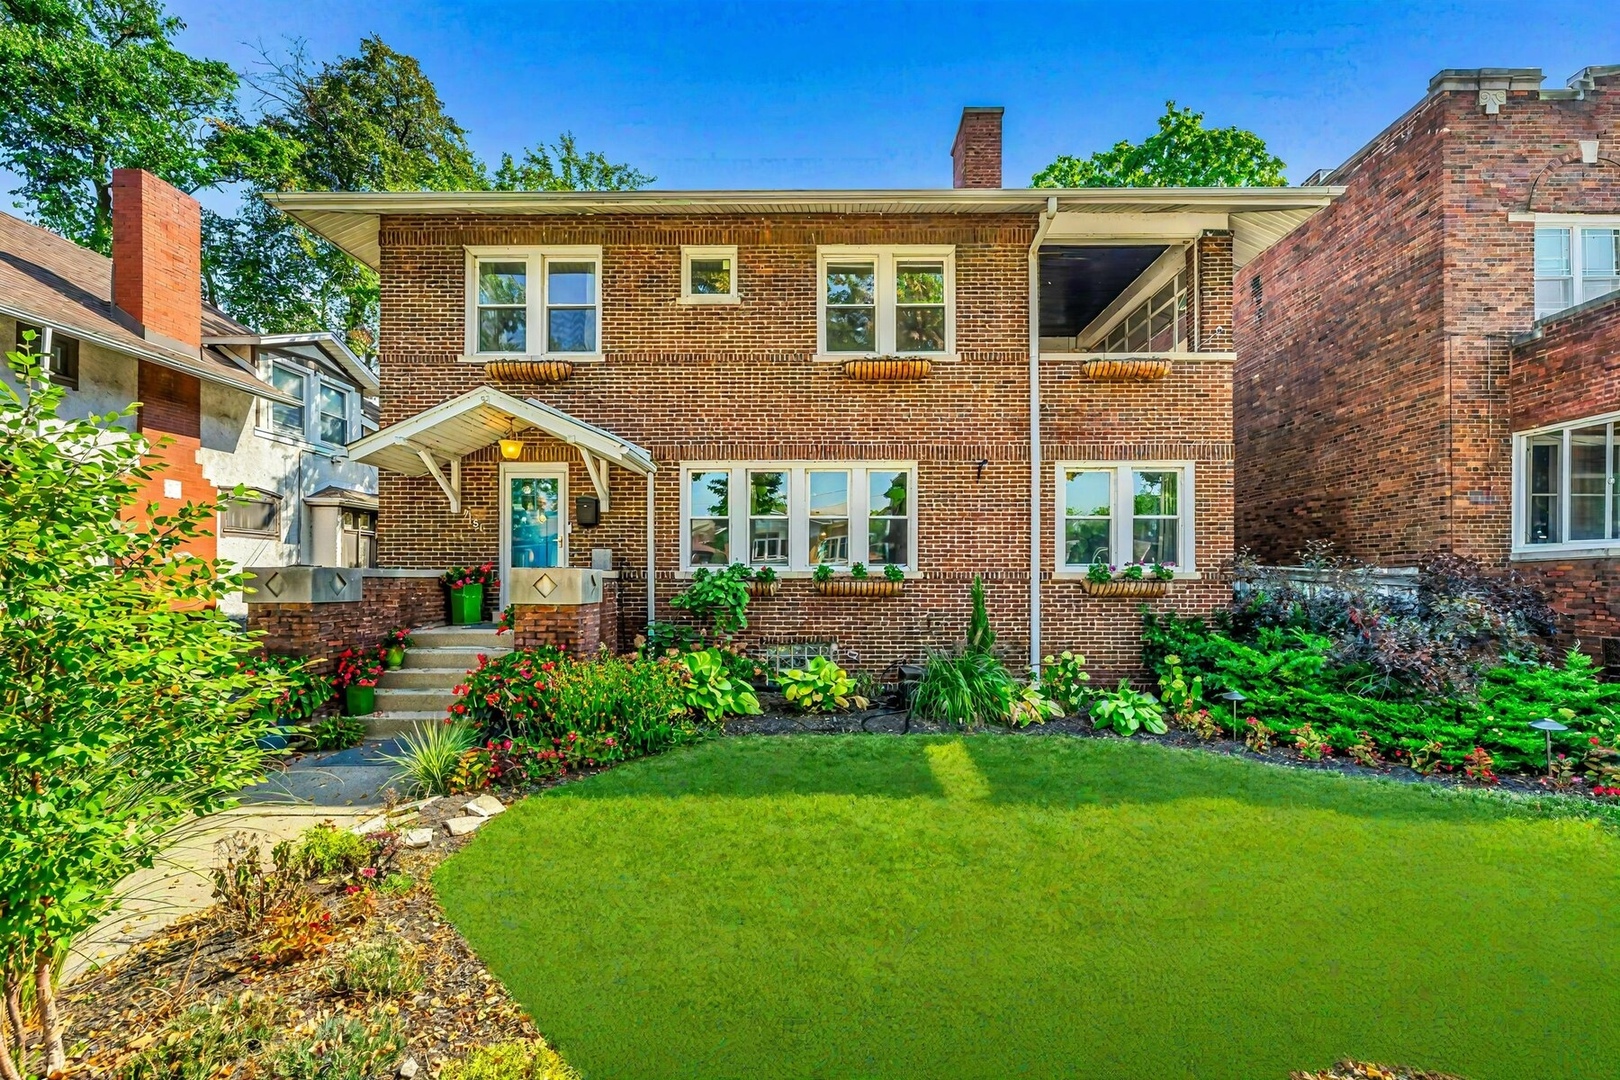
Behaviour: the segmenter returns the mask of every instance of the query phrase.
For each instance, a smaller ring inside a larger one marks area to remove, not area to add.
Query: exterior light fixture
[[[1568,730],[1567,726],[1552,718],[1543,718],[1528,724],[1533,729],[1541,731],[1546,735],[1546,758],[1548,774],[1551,774],[1552,745],[1551,740],[1552,733]]]
[[[1238,739],[1238,706],[1247,700],[1245,696],[1238,691],[1234,690],[1222,694],[1221,698],[1231,703],[1233,739]]]
[[[514,426],[509,423],[508,431],[505,437],[499,439],[499,447],[502,458],[509,461],[516,461],[522,456],[523,444],[516,437]]]

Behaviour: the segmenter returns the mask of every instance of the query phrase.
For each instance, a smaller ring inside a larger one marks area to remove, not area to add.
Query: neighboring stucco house
[[[201,302],[200,208],[194,200],[143,171],[116,170],[113,188],[113,257],[109,259],[10,215],[0,214],[0,348],[16,348],[30,329],[53,379],[68,388],[61,412],[75,418],[141,407],[124,422],[131,429],[171,443],[156,453],[168,462],[142,495],[167,510],[189,501],[209,501],[241,484],[251,491],[218,520],[215,534],[191,545],[199,553],[241,566],[279,564],[368,565],[374,558],[376,470],[347,459],[344,445],[376,427],[364,398],[375,394],[378,381],[362,361],[329,333],[258,335]]]
[[[1424,98],[1322,181],[1346,188],[1342,198],[1247,266],[1237,278],[1237,540],[1265,561],[1287,562],[1311,540],[1330,539],[1341,553],[1386,566],[1410,566],[1431,550],[1456,551],[1542,578],[1583,646],[1597,652],[1603,639],[1620,637],[1620,527],[1614,423],[1620,412],[1620,316],[1620,66],[1584,68],[1565,88],[1545,89],[1538,69],[1445,70],[1434,77]]]
[[[354,459],[380,467],[379,564],[345,631],[359,642],[388,622],[443,621],[444,601],[432,574],[452,564],[497,562],[523,640],[626,647],[698,570],[738,561],[778,571],[779,593],[750,605],[748,643],[793,649],[835,642],[851,665],[879,673],[963,634],[973,576],[983,576],[1000,639],[1016,659],[1078,648],[1106,678],[1138,671],[1141,599],[1091,596],[1082,579],[1092,561],[1175,563],[1176,579],[1154,607],[1207,612],[1230,595],[1218,572],[1232,553],[1231,368],[1232,274],[1332,200],[1330,189],[1027,190],[1001,188],[1001,109],[965,109],[953,151],[954,187],[928,190],[519,193],[282,193],[270,201],[381,273],[381,431],[349,446]],[[259,617],[275,648],[310,649],[342,619],[298,604],[264,604]],[[845,580],[854,564],[904,570],[900,596],[825,595],[811,575],[823,563]]]

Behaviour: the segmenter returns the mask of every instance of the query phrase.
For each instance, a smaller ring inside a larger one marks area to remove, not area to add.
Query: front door
[[[501,467],[501,577],[500,602],[503,609],[509,601],[509,582],[512,568],[567,566],[567,527],[566,523],[567,475],[565,466],[504,463]]]

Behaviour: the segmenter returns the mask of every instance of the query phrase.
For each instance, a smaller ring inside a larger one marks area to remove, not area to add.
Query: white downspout
[[[1042,484],[1041,422],[1039,378],[1039,249],[1056,216],[1058,200],[1055,195],[1049,197],[1028,253],[1029,401],[1030,444],[1030,563],[1029,606],[1030,612],[1029,665],[1033,678],[1038,684],[1041,670],[1041,583],[1043,540],[1041,520]]]
[[[646,473],[646,587],[647,621],[649,625],[656,620],[656,596],[655,573],[656,564],[654,545],[655,528],[654,501],[655,473]]]

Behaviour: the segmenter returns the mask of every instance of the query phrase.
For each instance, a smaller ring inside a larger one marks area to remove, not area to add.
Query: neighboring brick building
[[[1538,450],[1559,491],[1530,492],[1529,429],[1609,420],[1620,404],[1608,371],[1620,347],[1610,303],[1558,314],[1620,287],[1620,66],[1583,69],[1565,89],[1545,90],[1537,69],[1446,70],[1431,79],[1428,95],[1322,182],[1345,186],[1336,203],[1242,269],[1236,283],[1237,542],[1265,561],[1288,562],[1311,540],[1330,539],[1341,553],[1386,566],[1412,565],[1430,550],[1451,550],[1545,576],[1588,648],[1615,626],[1606,589],[1620,548],[1613,497],[1615,456],[1567,476],[1570,450]],[[1531,503],[1554,527],[1534,531]],[[1582,499],[1580,485],[1600,489]]]
[[[966,109],[953,152],[957,188],[931,191],[280,194],[271,201],[381,272],[381,431],[349,449],[381,470],[380,563],[402,571],[492,560],[505,567],[612,566],[621,646],[659,617],[696,567],[740,561],[777,568],[780,594],[750,604],[748,641],[758,644],[835,641],[856,666],[877,672],[962,636],[973,575],[984,576],[993,620],[1011,654],[1078,648],[1105,677],[1136,672],[1140,601],[1087,596],[1080,579],[1089,560],[1177,562],[1180,576],[1157,606],[1206,611],[1226,598],[1218,573],[1232,551],[1231,330],[1232,269],[1331,201],[1326,189],[1037,191],[1001,189],[1000,109]],[[903,568],[904,593],[879,599],[821,595],[809,579],[819,563]],[[1039,395],[1032,394],[1031,350],[1040,342]]]

